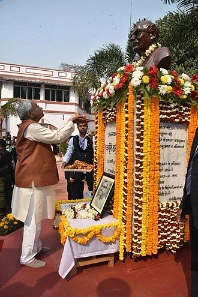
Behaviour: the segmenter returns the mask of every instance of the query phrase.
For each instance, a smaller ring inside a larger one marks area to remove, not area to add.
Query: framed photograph
[[[113,195],[114,187],[114,181],[115,183],[114,177],[106,173],[104,173],[99,183],[95,193],[90,204],[90,206],[96,210],[100,215],[101,218],[107,206],[108,202],[112,196]]]

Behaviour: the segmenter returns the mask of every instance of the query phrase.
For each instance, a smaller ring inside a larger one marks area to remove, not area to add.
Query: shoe
[[[37,253],[43,253],[51,251],[51,248],[49,247],[42,247],[40,251]]]
[[[22,265],[33,268],[40,268],[45,266],[46,264],[46,262],[40,260],[34,259],[32,262],[28,263],[26,263],[22,264]]]

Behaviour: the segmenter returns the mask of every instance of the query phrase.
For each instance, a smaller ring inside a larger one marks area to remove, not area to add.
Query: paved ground
[[[60,242],[59,233],[52,228],[53,224],[53,220],[47,220],[43,222],[41,237],[45,245],[53,247],[51,252],[38,257],[48,262],[44,268],[36,269],[21,266],[19,263],[22,235],[22,229],[19,230],[4,237],[4,243],[2,253],[0,256],[0,297],[100,297],[187,297],[190,280],[190,272],[189,268],[190,260],[190,248],[188,244],[179,250],[175,256],[168,253],[161,253],[157,256],[135,261],[128,256],[123,263],[117,259],[114,267],[109,267],[105,263],[79,268],[76,276],[63,279],[58,275],[58,269],[62,253],[63,247]],[[57,195],[57,199],[66,199],[66,182],[60,167],[61,162],[57,162],[60,175],[60,181],[56,189]]]

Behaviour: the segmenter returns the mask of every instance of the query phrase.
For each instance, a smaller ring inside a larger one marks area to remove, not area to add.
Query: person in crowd
[[[63,156],[63,161],[62,168],[69,164],[73,164],[77,160],[86,162],[88,164],[93,164],[93,158],[94,154],[93,149],[93,138],[87,135],[88,127],[88,122],[76,124],[80,135],[73,136],[69,141],[67,149],[64,158]],[[85,179],[86,180],[89,192],[93,191],[93,171],[89,172],[67,172],[66,177],[69,185],[68,190],[68,199],[83,199],[84,184]]]
[[[74,172],[70,171],[66,172],[65,170],[65,178],[67,181],[67,187],[68,199],[71,200],[76,199],[75,187],[74,178]],[[72,165],[73,160],[72,159],[71,157],[67,164],[68,165]],[[70,137],[67,141],[67,147],[68,149],[68,145],[70,140],[73,136],[70,136]],[[63,162],[62,166],[63,168],[66,164],[67,163]]]
[[[13,171],[12,166],[12,159],[10,154],[6,149],[6,142],[4,139],[0,139],[0,219],[2,219],[5,215],[11,211],[11,203],[13,188],[13,182],[12,175]]]
[[[138,56],[143,58],[143,66],[149,67],[151,66],[155,66],[159,68],[169,69],[170,68],[171,60],[171,56],[168,48],[166,47],[161,47],[157,42],[157,41],[159,37],[159,31],[155,24],[150,21],[146,20],[144,21],[137,22],[132,32],[130,38],[130,42],[131,40],[133,50]]]
[[[6,144],[10,146],[11,146],[11,137],[10,132],[7,132],[6,135]]]
[[[40,239],[41,223],[44,218],[53,219],[55,211],[55,186],[58,182],[58,174],[55,157],[51,148],[51,143],[58,143],[66,140],[71,135],[74,130],[74,124],[83,120],[86,121],[86,117],[81,115],[76,115],[70,118],[62,127],[57,130],[51,130],[43,126],[38,123],[43,116],[43,110],[33,100],[24,100],[19,103],[17,110],[18,115],[22,122],[19,127],[16,144],[17,159],[15,171],[15,185],[12,200],[12,215],[24,223],[22,250],[20,260],[20,264],[34,268],[39,268],[45,266],[46,262],[34,258],[38,253],[50,251],[50,247],[43,247]]]
[[[178,223],[183,223],[187,214],[189,215],[190,219],[190,224],[189,222],[190,229],[191,251],[191,297],[198,297],[198,198],[198,140],[198,127],[192,144],[189,162],[188,164],[186,177],[183,191],[183,195],[179,210],[177,214],[177,219]]]

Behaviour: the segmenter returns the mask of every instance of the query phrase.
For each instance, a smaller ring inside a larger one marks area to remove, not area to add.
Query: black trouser
[[[68,196],[68,200],[71,200],[76,199],[75,184],[74,182],[70,182],[70,178],[67,178],[67,188]]]
[[[82,199],[83,197],[84,185],[84,181],[86,180],[88,188],[89,191],[93,191],[93,172],[86,172],[86,174],[85,174],[82,172],[75,172],[74,179],[76,199]]]
[[[190,213],[190,226],[191,252],[191,297],[198,297],[198,230],[195,226],[194,224],[192,215]]]

